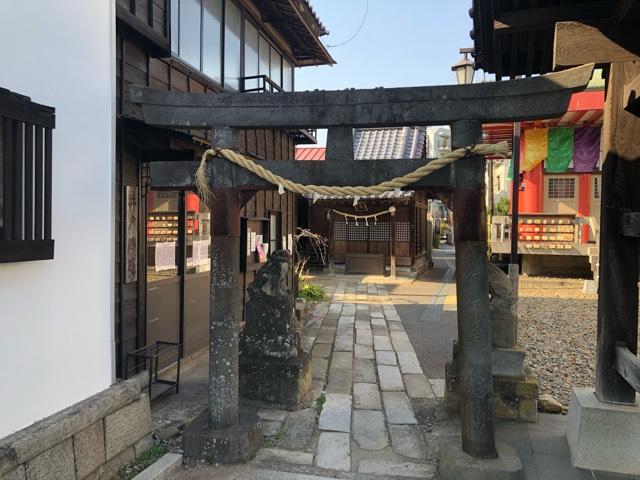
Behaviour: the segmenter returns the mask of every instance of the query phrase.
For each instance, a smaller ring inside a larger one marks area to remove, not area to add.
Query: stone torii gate
[[[333,154],[327,162],[255,161],[274,173],[302,184],[342,186],[375,184],[410,172],[424,163],[424,159],[353,161],[351,128],[450,124],[454,149],[482,143],[481,124],[560,117],[566,110],[572,93],[586,88],[594,66],[588,65],[534,78],[470,85],[358,90],[247,94],[206,94],[162,91],[133,86],[129,90],[127,99],[138,106],[136,116],[149,125],[178,129],[213,129],[213,147],[235,149],[237,144],[236,129],[273,128],[329,128],[329,148],[342,153],[342,159]],[[209,414],[185,431],[185,446],[222,462],[244,461],[254,453],[259,435],[256,418],[240,412],[238,390],[238,333],[242,310],[240,275],[240,214],[242,206],[256,191],[278,188],[221,157],[214,157],[206,164],[214,199],[212,210],[212,236],[209,383]],[[462,450],[475,459],[495,459],[497,455],[493,421],[485,192],[485,162],[482,156],[472,154],[410,186],[415,190],[440,187],[452,195],[454,209],[460,363]],[[198,161],[158,161],[151,164],[151,186],[194,190]]]

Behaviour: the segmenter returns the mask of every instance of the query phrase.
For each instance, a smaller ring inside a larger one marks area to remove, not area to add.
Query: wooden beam
[[[623,107],[627,112],[631,113],[637,117],[640,117],[640,74],[632,80],[626,84],[624,88],[623,99]]]
[[[612,7],[611,2],[605,1],[593,1],[581,3],[578,9],[575,4],[570,4],[538,8],[522,9],[503,13],[494,20],[494,30],[497,33],[536,30],[547,27],[551,27],[558,22],[573,20],[601,19],[610,17],[612,12]]]
[[[607,97],[603,122],[607,127],[603,132],[603,141],[602,150],[605,154],[609,152],[628,160],[640,160],[640,118],[624,110],[623,95],[626,86],[640,75],[640,62],[632,63],[611,64],[611,70],[607,83]]]
[[[609,70],[602,140],[602,150],[606,157],[603,163],[601,196],[599,270],[598,325],[596,364],[596,395],[600,401],[633,404],[636,398],[636,392],[616,368],[617,346],[621,341],[634,355],[637,351],[638,339],[638,297],[639,255],[637,239],[621,235],[621,217],[624,212],[640,212],[640,197],[637,193],[637,186],[640,181],[640,120],[622,109],[622,94],[624,85],[640,73],[640,63],[612,63]]]
[[[626,346],[620,344],[616,346],[616,363],[615,365],[618,372],[636,392],[640,392],[640,358],[629,350]]]
[[[172,149],[160,149],[156,150],[145,150],[141,151],[141,162],[148,162],[163,161],[167,162],[190,161],[197,161],[198,159],[195,150],[191,149],[180,150]]]
[[[640,0],[618,0],[615,9],[615,15],[614,17],[618,23],[623,23],[635,21],[637,22],[640,18]]]
[[[631,237],[640,238],[640,212],[624,212],[621,217],[621,235],[627,237]]]
[[[553,69],[559,66],[571,66],[589,63],[611,63],[640,61],[640,38],[637,25],[615,25],[569,21],[556,23],[555,30],[553,52]]]

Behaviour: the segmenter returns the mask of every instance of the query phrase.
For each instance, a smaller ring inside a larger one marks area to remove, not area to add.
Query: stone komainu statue
[[[240,337],[240,394],[245,398],[276,404],[289,409],[295,409],[308,402],[311,382],[310,357],[301,347],[300,333],[296,328],[293,293],[286,284],[291,270],[291,259],[286,249],[272,252],[266,264],[261,267],[248,289],[249,299],[246,306],[246,326]]]
[[[292,292],[287,286],[287,280],[290,270],[291,262],[289,254],[286,250],[277,250],[272,253],[266,263],[258,270],[254,280],[248,288],[249,300],[246,306],[246,325],[240,339],[240,349],[243,354],[254,357],[270,357],[286,359],[297,356],[300,346],[300,334],[295,329],[294,301]]]
[[[488,262],[488,271],[490,302],[490,318],[492,334],[492,344],[494,348],[512,348],[516,345],[517,337],[517,315],[515,311],[516,297],[509,277],[492,262]]]

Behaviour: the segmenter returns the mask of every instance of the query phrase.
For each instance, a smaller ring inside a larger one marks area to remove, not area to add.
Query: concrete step
[[[176,474],[181,467],[183,458],[182,455],[171,453],[167,453],[147,468],[137,475],[135,476],[133,480],[171,480],[175,478]]]
[[[248,471],[243,473],[243,478],[247,480],[339,480],[338,478],[330,476],[321,476],[312,474],[292,472],[283,471],[279,469],[275,470],[259,468],[250,468]]]

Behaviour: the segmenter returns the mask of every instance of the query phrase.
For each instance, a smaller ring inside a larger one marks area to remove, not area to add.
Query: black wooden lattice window
[[[32,102],[30,98],[16,94],[5,89],[0,89],[0,262],[12,262],[53,259],[54,243],[51,234],[52,147],[52,131],[55,126],[55,109]]]
[[[378,221],[370,225],[370,241],[382,241],[386,242],[390,241],[390,222],[382,222]]]
[[[359,220],[357,226],[354,220],[347,222],[334,222],[333,227],[333,240],[365,241],[387,242],[391,240],[391,223],[386,221],[381,221],[375,222],[371,219],[367,225],[364,220]],[[397,222],[395,225],[395,240],[402,242],[410,242],[412,233],[411,224],[408,222]]]
[[[343,241],[343,240],[347,240],[347,231],[345,222],[334,222],[333,229],[333,236],[334,240]]]
[[[402,242],[411,242],[411,224],[408,222],[397,222],[395,225],[395,240]]]

